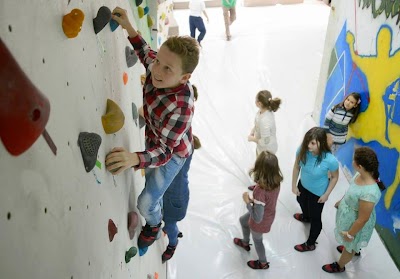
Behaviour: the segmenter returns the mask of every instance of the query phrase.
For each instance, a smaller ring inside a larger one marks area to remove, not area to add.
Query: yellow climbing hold
[[[147,15],[147,23],[149,28],[151,28],[153,26],[154,22],[154,21],[150,15]]]
[[[144,15],[144,9],[142,7],[138,7],[138,12],[139,18],[142,18]]]
[[[107,99],[107,101],[106,114],[102,116],[102,122],[103,128],[106,134],[110,134],[115,133],[121,129],[123,127],[124,123],[125,117],[122,111],[118,105],[116,103],[109,99]]]

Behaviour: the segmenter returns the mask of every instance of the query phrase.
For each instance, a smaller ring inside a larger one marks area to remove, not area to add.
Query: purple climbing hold
[[[105,6],[103,6],[98,10],[97,15],[93,20],[93,22],[95,34],[99,33],[110,21],[111,19],[111,12],[109,8]]]

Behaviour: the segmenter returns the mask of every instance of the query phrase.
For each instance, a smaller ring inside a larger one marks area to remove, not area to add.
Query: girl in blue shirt
[[[311,223],[309,236],[306,242],[295,246],[295,250],[302,252],[315,250],[315,243],[322,229],[322,225],[321,216],[324,205],[337,182],[338,178],[338,162],[331,152],[328,144],[326,131],[322,128],[318,127],[313,127],[305,135],[300,148],[297,150],[295,163],[293,168],[292,183],[292,192],[297,196],[297,200],[302,210],[302,213],[295,213],[294,216],[295,219],[304,223]],[[327,177],[330,171],[330,179]]]

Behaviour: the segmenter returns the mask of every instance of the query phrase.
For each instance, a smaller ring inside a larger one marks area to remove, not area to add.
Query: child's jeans
[[[186,159],[186,160],[183,166],[179,172],[175,177],[170,186],[165,193],[163,199],[163,219],[165,223],[163,230],[168,235],[169,241],[169,246],[176,246],[178,242],[177,237],[178,239],[179,230],[177,226],[177,222],[182,220],[186,215],[187,210],[189,201],[189,188],[188,173],[190,166],[193,154]]]
[[[268,261],[267,260],[265,252],[265,248],[263,244],[263,233],[259,233],[254,231],[250,229],[249,224],[250,214],[249,212],[241,216],[239,220],[242,228],[243,236],[243,241],[247,243],[249,243],[250,238],[250,233],[251,233],[254,243],[255,248],[260,262],[264,263]]]
[[[184,164],[187,158],[182,158],[174,154],[170,160],[165,165],[155,168],[147,168],[145,174],[146,181],[145,186],[138,198],[138,204],[137,206],[141,215],[145,218],[147,224],[151,226],[156,226],[161,222],[162,216],[162,211],[161,213],[163,196],[173,180]]]

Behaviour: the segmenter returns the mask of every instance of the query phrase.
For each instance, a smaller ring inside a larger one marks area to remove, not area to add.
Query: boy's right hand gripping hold
[[[106,156],[106,160],[105,162],[107,170],[111,172],[113,175],[117,175],[129,168],[136,166],[139,164],[139,159],[136,153],[131,153],[125,150],[125,149],[121,147],[117,147],[112,149],[110,153]]]
[[[116,21],[123,29],[127,30],[129,37],[133,37],[132,38],[138,35],[138,34],[131,24],[128,18],[127,12],[126,10],[119,7],[117,7],[113,10],[112,15],[112,19]]]

